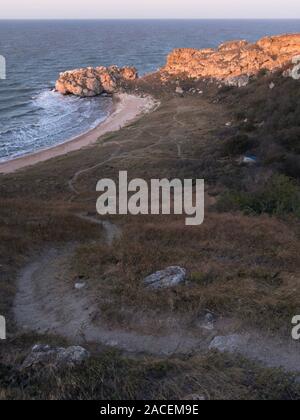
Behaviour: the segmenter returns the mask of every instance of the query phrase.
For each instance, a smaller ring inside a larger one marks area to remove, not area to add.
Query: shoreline
[[[141,97],[130,94],[122,93],[113,96],[113,110],[109,116],[95,128],[70,140],[47,149],[43,149],[39,151],[4,162],[0,163],[0,175],[6,175],[51,159],[89,146],[97,142],[99,138],[108,133],[118,131],[129,123],[133,121],[142,114],[151,111],[155,106],[156,102],[151,96]]]

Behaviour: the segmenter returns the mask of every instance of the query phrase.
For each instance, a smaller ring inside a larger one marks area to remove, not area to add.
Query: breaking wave
[[[112,102],[110,98],[99,97],[93,98],[80,98],[72,96],[65,96],[53,91],[48,90],[42,92],[28,101],[24,102],[20,101],[16,104],[13,103],[7,106],[5,110],[6,118],[1,121],[0,130],[0,161],[4,161],[18,157],[42,149],[48,148],[64,142],[86,132],[100,124],[107,117],[111,110]]]

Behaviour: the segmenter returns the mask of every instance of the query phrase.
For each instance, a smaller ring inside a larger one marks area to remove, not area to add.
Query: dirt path
[[[100,314],[92,292],[89,288],[78,290],[66,280],[69,263],[74,251],[74,246],[70,245],[62,249],[50,249],[26,267],[20,274],[18,292],[16,296],[14,308],[15,317],[19,327],[34,331],[43,334],[51,334],[60,335],[67,338],[76,344],[82,344],[86,342],[93,342],[118,348],[124,351],[134,353],[146,353],[155,355],[166,356],[176,353],[184,353],[203,348],[203,339],[198,338],[179,330],[165,336],[141,335],[131,331],[112,329],[104,326],[99,326],[99,321],[95,324],[92,320]]]
[[[82,175],[88,172],[105,165],[105,164],[110,162],[116,158],[119,154],[121,149],[120,147],[115,151],[113,152],[111,156],[107,159],[90,167],[77,171],[74,175],[69,181],[68,184],[69,188],[72,192],[76,194],[80,194],[80,193],[75,186],[77,179]]]
[[[215,336],[221,336],[224,328],[224,320],[217,321],[213,330],[209,332],[204,329],[193,330],[189,331],[178,323],[167,332],[154,335],[144,335],[131,330],[111,329],[104,324],[99,326],[99,310],[92,290],[87,287],[77,291],[74,282],[68,280],[70,262],[76,248],[76,244],[68,244],[61,248],[47,250],[24,268],[20,274],[14,308],[15,318],[19,327],[43,334],[50,334],[59,335],[67,338],[75,344],[83,344],[87,342],[99,343],[117,348],[127,352],[136,354],[145,353],[160,356],[169,356],[175,354],[184,354],[192,352],[203,352],[208,351],[210,343]],[[221,350],[231,353],[239,353],[245,357],[260,362],[269,367],[281,367],[288,371],[295,372],[300,372],[300,359],[299,344],[291,341],[284,342],[275,337],[266,337],[259,333],[255,331],[237,335],[229,339],[221,340]],[[109,245],[122,234],[119,228],[109,222],[98,219],[94,217],[80,214],[79,218],[88,222],[103,225],[106,232],[106,240]],[[231,328],[227,325],[226,334],[232,333]],[[97,318],[97,324],[93,321]]]
[[[203,337],[194,337],[179,329],[170,334],[164,336],[142,335],[131,331],[119,330],[112,330],[94,323],[93,319],[99,315],[99,309],[96,304],[93,292],[87,288],[76,290],[75,285],[67,281],[70,262],[76,248],[76,244],[69,244],[62,248],[49,249],[25,267],[20,274],[18,281],[18,289],[15,300],[14,311],[16,322],[20,328],[37,332],[41,334],[54,334],[63,336],[79,344],[87,342],[94,342],[118,348],[125,351],[135,353],[149,353],[155,355],[167,356],[176,353],[184,353],[202,348],[204,344]],[[120,229],[109,222],[100,220],[94,217],[79,214],[78,217],[90,223],[95,223],[103,226],[106,232],[106,240],[109,246],[120,236]]]
[[[121,229],[116,225],[108,221],[104,221],[92,216],[88,216],[83,214],[78,214],[77,217],[90,223],[97,224],[103,226],[104,229],[106,234],[106,243],[110,246],[113,244],[114,240],[118,239],[121,235]]]
[[[251,360],[259,361],[264,365],[273,368],[282,368],[287,371],[300,373],[300,346],[299,342],[293,341],[291,338],[287,340],[282,339],[274,335],[264,336],[261,332],[253,331],[238,335],[232,337],[234,343],[233,347],[230,339],[224,345],[223,350],[232,353],[238,353]]]
[[[106,164],[118,159],[124,159],[128,157],[128,152],[121,153],[122,148],[123,144],[114,141],[112,142],[107,142],[104,146],[116,145],[117,149],[106,159],[92,166],[76,171],[72,178],[68,182],[69,189],[78,196],[80,192],[76,186],[76,183],[82,175],[101,167],[106,165]],[[135,155],[142,152],[144,153],[149,150],[158,146],[163,140],[163,136],[152,134],[153,137],[157,137],[158,140],[153,144],[152,144],[138,148],[130,154],[130,159],[142,159],[143,155]]]

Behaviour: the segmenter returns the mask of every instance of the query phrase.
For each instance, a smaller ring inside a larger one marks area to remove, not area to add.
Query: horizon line
[[[54,17],[38,17],[34,18],[28,17],[21,18],[11,17],[0,18],[0,21],[11,20],[26,20],[30,21],[35,20],[43,20],[47,21],[54,20],[64,20],[68,21],[72,20],[79,21],[90,21],[113,20],[189,20],[193,21],[202,20],[300,20],[300,17],[287,17],[283,18],[279,17],[253,17],[249,18],[245,17],[216,17],[182,18],[162,18],[154,17],[146,18],[142,17],[136,18],[132,17],[116,18],[111,17],[93,18],[76,18]]]

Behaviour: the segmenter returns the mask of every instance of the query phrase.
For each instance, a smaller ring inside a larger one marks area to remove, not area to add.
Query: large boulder
[[[55,87],[56,91],[64,95],[71,94],[82,97],[91,97],[99,95],[103,93],[108,93],[110,94],[118,91],[123,83],[127,81],[138,79],[138,74],[136,69],[127,67],[125,68],[120,68],[116,66],[112,66],[110,67],[98,67],[94,68],[90,67],[68,71],[61,73]]]
[[[90,357],[89,352],[85,349],[79,346],[74,346],[66,348],[52,347],[48,345],[35,345],[32,349],[30,354],[26,358],[22,365],[22,369],[25,369],[33,367],[37,365],[50,365],[57,368],[66,366],[67,367],[73,367],[82,363]]]
[[[176,76],[183,75],[192,78],[212,78],[221,81],[227,81],[236,86],[244,86],[248,81],[247,77],[256,75],[260,70],[265,69],[271,71],[283,68],[286,65],[291,62],[294,57],[300,54],[300,34],[291,34],[264,38],[256,43],[252,44],[245,41],[234,41],[225,43],[221,45],[216,49],[204,49],[200,50],[192,49],[175,49],[168,57],[166,66],[162,70],[162,75]],[[245,76],[242,80],[239,76]]]
[[[186,279],[187,274],[185,269],[177,266],[172,266],[165,269],[166,270],[159,271],[145,278],[144,281],[145,286],[152,289],[160,289],[172,287],[176,286],[184,282]]]

